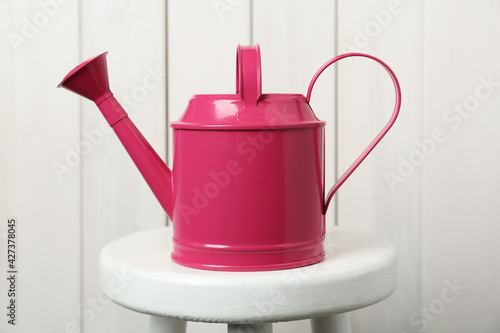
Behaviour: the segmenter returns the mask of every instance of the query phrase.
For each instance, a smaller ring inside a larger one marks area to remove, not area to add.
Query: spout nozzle
[[[83,62],[66,75],[66,76],[58,86],[58,88],[62,87],[93,101],[98,105],[103,101],[113,95],[110,90],[107,69],[106,56],[108,52],[104,52]]]
[[[171,171],[146,140],[127,116],[125,111],[114,97],[109,88],[106,58],[106,52],[89,59],[73,69],[62,81],[58,87],[63,87],[71,91],[95,102],[109,124],[113,129],[157,198],[171,220],[173,216],[172,183]]]

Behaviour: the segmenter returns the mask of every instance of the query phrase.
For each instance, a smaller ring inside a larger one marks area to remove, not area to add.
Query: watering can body
[[[135,127],[109,90],[106,71],[105,54],[89,59],[69,73],[60,85],[94,101],[98,106],[124,145],[173,223],[173,248],[172,259],[179,264],[195,268],[234,271],[253,271],[292,268],[316,263],[324,258],[323,244],[325,233],[325,216],[331,197],[395,122],[400,105],[399,85],[393,73],[384,63],[373,57],[359,54],[376,60],[388,69],[395,85],[397,98],[393,116],[384,129],[339,180],[325,198],[324,169],[324,121],[318,120],[309,105],[310,94],[315,81],[322,71],[342,56],[324,65],[313,78],[306,97],[299,94],[261,94],[260,53],[258,46],[237,47],[237,93],[224,95],[194,95],[180,120],[171,124],[173,131],[173,165],[170,171]]]
[[[238,95],[194,96],[185,114],[179,121],[172,124],[174,141],[173,159],[174,163],[172,171],[174,207],[173,211],[174,239],[173,260],[192,267],[215,269],[244,270],[264,270],[297,267],[320,261],[323,257],[324,219],[323,211],[324,165],[324,122],[317,120],[302,95],[274,95],[260,95],[257,111],[266,117],[238,120],[236,115],[242,106]],[[191,123],[186,119],[193,110],[214,115],[219,119],[208,119],[203,123]]]

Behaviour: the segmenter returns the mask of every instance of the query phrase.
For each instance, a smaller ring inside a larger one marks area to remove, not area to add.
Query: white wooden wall
[[[204,1],[74,0],[0,0],[0,309],[0,332],[138,332],[147,329],[147,318],[110,303],[99,290],[97,264],[99,251],[110,240],[136,231],[165,225],[166,217],[125,152],[92,103],[55,87],[66,73],[84,59],[107,50],[111,87],[138,127],[165,160],[170,143],[168,122],[178,118],[194,93],[229,93],[234,91],[236,44],[261,44],[264,92],[305,93],[311,76],[328,58],[350,51],[366,52],[385,60],[399,76],[403,93],[403,107],[394,128],[339,191],[328,215],[328,223],[372,231],[392,240],[399,252],[397,291],[386,301],[352,313],[353,332],[500,332],[500,208],[500,130],[500,42],[500,1],[328,0],[208,0]],[[331,185],[386,122],[392,110],[394,96],[388,75],[378,65],[363,59],[346,60],[325,72],[316,84],[311,104],[319,117],[327,121],[327,185]],[[18,220],[18,321],[15,327],[6,323],[6,221],[13,216]],[[305,322],[275,324],[275,332],[305,332],[309,325]],[[188,331],[225,332],[225,326],[190,323]],[[145,79],[158,84],[144,86]]]

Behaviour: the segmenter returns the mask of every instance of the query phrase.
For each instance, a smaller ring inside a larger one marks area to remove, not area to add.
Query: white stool
[[[389,296],[395,289],[396,275],[395,248],[388,241],[367,233],[337,228],[328,230],[325,242],[326,259],[314,265],[294,269],[260,272],[226,272],[192,269],[176,264],[170,259],[172,230],[169,226],[130,235],[109,243],[103,250],[100,257],[100,278],[103,291],[116,303],[132,310],[152,315],[150,333],[185,333],[187,321],[196,321],[228,324],[228,333],[251,332],[271,333],[273,322],[311,319],[312,331],[316,333],[336,332],[350,332],[350,324],[347,312],[379,302]]]

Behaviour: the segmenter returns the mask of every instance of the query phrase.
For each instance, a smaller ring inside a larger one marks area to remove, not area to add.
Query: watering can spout
[[[172,221],[173,211],[172,184],[171,171],[146,140],[128,117],[125,111],[114,97],[109,88],[106,58],[107,51],[84,62],[72,70],[63,80],[58,87],[62,87],[82,96],[95,102],[109,124],[115,132],[153,192],[170,219]]]

